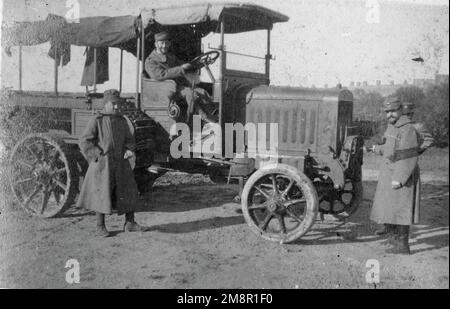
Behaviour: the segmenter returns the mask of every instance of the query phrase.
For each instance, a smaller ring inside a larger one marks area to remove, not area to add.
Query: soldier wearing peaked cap
[[[417,132],[419,136],[419,154],[421,154],[425,152],[428,148],[432,147],[434,143],[434,139],[432,136],[422,123],[414,121],[413,120],[415,112],[416,108],[415,104],[411,102],[402,102],[402,111],[403,115],[407,116],[411,121],[413,121],[413,125]]]
[[[417,189],[419,178],[418,171],[418,145],[419,147],[418,135],[411,120],[406,116],[402,114],[402,105],[398,97],[393,96],[388,98],[384,103],[384,109],[388,122],[388,127],[384,135],[385,143],[374,148],[375,153],[382,155],[383,157],[380,167],[379,179],[371,212],[370,219],[379,224],[384,224],[389,237],[388,243],[392,245],[388,252],[395,253],[410,254],[409,241],[409,233],[410,225],[418,223],[419,217],[419,204],[420,200],[419,193]]]
[[[105,214],[111,214],[114,209],[120,215],[125,214],[125,220],[124,231],[143,231],[142,227],[137,224],[134,219],[134,214],[138,207],[138,191],[129,159],[134,156],[135,146],[134,137],[126,120],[119,112],[120,104],[124,102],[117,90],[109,90],[104,93],[104,109],[90,120],[83,134],[80,138],[79,146],[83,155],[90,164],[84,180],[77,205],[96,212],[97,220],[96,236],[106,237],[110,235],[105,224]]]

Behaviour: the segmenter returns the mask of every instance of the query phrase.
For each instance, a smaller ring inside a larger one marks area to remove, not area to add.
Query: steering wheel
[[[219,58],[220,54],[218,51],[209,51],[211,52],[204,53],[194,59],[189,63],[193,66],[198,69],[205,67],[207,67],[212,64]]]

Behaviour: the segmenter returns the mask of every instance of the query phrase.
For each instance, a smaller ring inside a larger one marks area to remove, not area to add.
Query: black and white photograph
[[[276,305],[284,298],[278,291],[316,289],[449,289],[449,1],[441,0],[0,0],[0,289],[139,289],[170,290],[171,296],[158,295],[166,304],[201,306],[243,304]]]

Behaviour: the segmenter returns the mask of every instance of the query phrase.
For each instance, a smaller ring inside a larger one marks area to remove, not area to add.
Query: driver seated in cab
[[[195,71],[197,69],[191,64],[182,62],[173,54],[169,51],[171,46],[171,38],[169,32],[165,31],[155,34],[155,48],[145,62],[145,69],[150,78],[158,81],[173,80],[177,83],[177,93],[187,102],[187,121],[189,121],[194,113],[199,114],[204,122],[217,123],[217,116],[208,114],[206,111],[212,102],[210,97],[206,90],[196,87],[193,90],[189,82],[186,78],[186,73]]]

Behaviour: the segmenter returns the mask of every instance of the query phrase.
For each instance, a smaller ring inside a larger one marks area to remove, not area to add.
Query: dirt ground
[[[412,229],[411,256],[400,256],[385,253],[383,238],[373,235],[375,226],[368,222],[369,211],[376,185],[376,171],[364,170],[365,199],[357,214],[347,222],[341,222],[325,216],[325,221],[317,220],[313,230],[295,244],[283,245],[267,241],[253,234],[239,212],[240,205],[232,202],[238,186],[212,185],[204,177],[179,174],[166,175],[156,182],[153,192],[141,197],[145,209],[137,215],[137,222],[150,228],[146,233],[122,233],[123,217],[109,216],[106,223],[115,236],[105,239],[92,238],[96,217],[80,209],[72,208],[61,218],[43,220],[31,217],[7,199],[3,199],[0,218],[0,288],[240,288],[287,289],[304,288],[449,288],[449,195],[448,170],[441,173],[424,173],[423,197],[424,221]],[[378,260],[380,267],[380,283],[376,285],[366,283],[366,262],[370,259]],[[80,283],[71,285],[66,282],[66,261],[76,259],[80,266]]]

